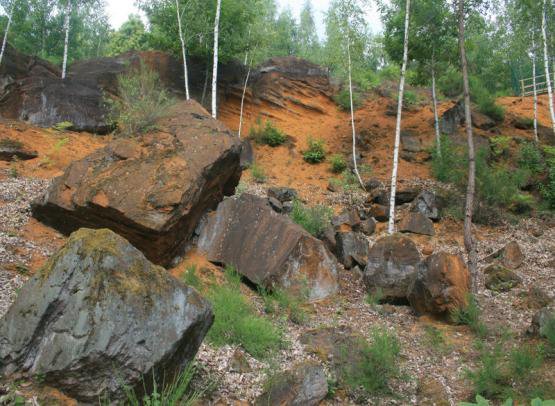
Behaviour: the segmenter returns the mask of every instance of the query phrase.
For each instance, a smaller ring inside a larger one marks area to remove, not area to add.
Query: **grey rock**
[[[360,233],[349,231],[345,232],[336,232],[336,239],[337,243],[336,248],[337,257],[346,269],[351,269],[356,265],[365,266],[368,258],[369,244],[364,235]]]
[[[418,195],[412,203],[410,210],[413,212],[417,212],[422,214],[432,220],[436,221],[440,219],[437,199],[435,193],[430,191],[424,190]]]
[[[192,361],[213,320],[211,306],[193,289],[183,285],[170,276],[166,270],[150,263],[143,254],[121,237],[106,229],[97,230],[81,229],[71,235],[65,246],[51,258],[45,267],[24,286],[17,299],[0,324],[0,375],[29,377],[40,374],[45,383],[84,403],[96,403],[102,394],[115,401],[123,396],[122,384],[142,390],[144,376],[171,377]]]
[[[546,329],[549,323],[555,323],[555,308],[545,307],[537,312],[533,317],[530,327],[528,329],[528,334],[541,337],[546,337]]]
[[[360,228],[361,232],[368,236],[373,235],[376,229],[377,222],[374,218],[370,218],[361,222]]]
[[[427,235],[432,236],[435,234],[434,227],[432,222],[429,218],[422,214],[418,212],[412,212],[403,217],[398,227],[400,232],[407,232],[417,234]]]
[[[268,197],[274,198],[282,203],[290,202],[297,198],[298,195],[296,190],[291,188],[285,187],[272,187],[268,189]]]
[[[282,213],[284,210],[283,205],[280,201],[273,197],[269,197],[268,200],[269,203],[272,208],[273,209],[278,213]]]

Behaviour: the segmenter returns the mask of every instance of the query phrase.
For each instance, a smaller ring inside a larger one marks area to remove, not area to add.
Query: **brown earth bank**
[[[457,326],[426,315],[419,316],[405,303],[400,305],[367,303],[362,269],[340,269],[338,293],[324,300],[303,306],[308,318],[301,324],[279,318],[274,319],[289,345],[278,351],[274,359],[261,361],[245,353],[248,370],[238,372],[232,362],[238,350],[237,346],[216,347],[204,341],[196,357],[201,369],[200,385],[212,380],[214,388],[200,404],[236,405],[253,403],[262,392],[271,370],[285,370],[302,361],[317,361],[329,369],[331,364],[309,351],[302,338],[308,333],[321,328],[346,328],[370,341],[375,327],[382,327],[398,336],[400,342],[402,376],[390,384],[393,395],[372,395],[360,400],[339,389],[333,398],[322,400],[322,405],[365,404],[453,404],[471,397],[473,389],[464,371],[479,366],[479,351],[476,347],[477,336],[466,326]],[[351,152],[350,114],[339,109],[330,97],[334,89],[323,75],[306,76],[309,66],[301,66],[300,75],[291,73],[291,61],[267,64],[281,68],[258,72],[247,94],[242,133],[245,138],[259,120],[270,121],[289,136],[288,142],[276,148],[253,144],[255,162],[268,175],[265,184],[256,183],[250,170],[245,170],[241,181],[247,192],[266,198],[268,188],[274,186],[295,188],[303,201],[311,205],[323,203],[332,207],[336,213],[368,197],[361,192],[350,194],[328,190],[329,179],[335,177],[328,161],[312,166],[302,159],[310,137],[324,140],[328,155],[338,153],[348,157]],[[67,237],[30,217],[30,203],[45,191],[50,180],[62,174],[70,164],[104,147],[113,137],[33,127],[19,121],[1,120],[0,138],[18,141],[38,154],[37,158],[12,162],[0,161],[0,283],[0,317],[4,314],[25,280],[36,273],[48,258],[67,241]],[[521,281],[513,290],[499,292],[483,289],[477,295],[484,322],[492,331],[485,341],[491,343],[511,332],[507,348],[539,343],[525,333],[537,309],[530,303],[532,289],[542,289],[552,301],[555,290],[555,230],[553,221],[523,218],[514,223],[507,222],[499,227],[475,226],[481,268],[489,263],[488,256],[512,241],[517,241],[525,257],[515,270]],[[368,94],[355,116],[364,180],[375,178],[387,185],[391,172],[395,118],[391,113],[394,100],[375,92]],[[402,154],[399,167],[400,187],[432,188],[438,184],[431,177],[428,150],[434,143],[433,114],[426,91],[419,90],[422,101],[403,112],[403,127],[420,145],[418,153]],[[461,222],[449,218],[433,224],[434,236],[409,234],[424,258],[441,251],[465,256]],[[532,98],[504,97],[497,101],[507,110],[504,122],[489,130],[475,129],[480,137],[504,135],[532,140],[532,131],[514,128],[514,120],[533,116]],[[194,266],[202,282],[223,281],[222,270],[196,249],[190,249],[169,272],[179,280]],[[241,91],[237,84],[221,93],[219,119],[234,131],[238,130]],[[71,400],[34,380],[26,380],[15,389],[29,399],[35,397],[43,404],[75,404]],[[241,290],[260,314],[266,314],[265,305],[257,292],[243,283]],[[555,385],[555,360],[548,357],[540,370],[541,379]],[[551,127],[546,95],[539,100],[539,124]],[[364,237],[369,246],[385,234],[385,224],[378,223],[376,232]],[[455,106],[455,101],[445,100],[440,103],[439,114]]]

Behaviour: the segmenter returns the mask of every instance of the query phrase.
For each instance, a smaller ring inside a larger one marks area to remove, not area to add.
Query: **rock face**
[[[410,209],[413,212],[420,213],[430,219],[434,221],[439,220],[439,211],[437,201],[436,194],[430,191],[424,190],[418,195],[412,203]]]
[[[213,320],[211,307],[196,291],[177,282],[162,268],[152,264],[123,238],[108,230],[81,229],[72,235],[64,247],[50,259],[46,266],[24,286],[16,301],[0,324],[0,374],[20,376],[41,375],[46,383],[59,389],[81,402],[96,403],[101,395],[107,395],[114,401],[122,396],[122,384],[142,388],[144,376],[155,374],[169,378],[193,359]]]
[[[273,405],[288,406],[313,406],[317,405],[326,397],[328,390],[328,385],[326,376],[323,367],[313,362],[308,362],[295,366],[292,370],[281,373],[274,377],[270,383],[269,388],[256,400],[256,405],[261,406]]]
[[[399,231],[425,235],[433,236],[435,233],[432,221],[424,215],[418,212],[411,212],[406,215],[401,221],[399,225]]]
[[[467,295],[470,288],[470,274],[461,257],[457,255],[442,252],[431,255],[418,266],[418,271],[409,289],[408,298],[411,305],[420,315],[425,313],[443,316],[448,315],[450,311],[465,304]]]
[[[319,300],[335,293],[338,287],[337,277],[339,264],[321,241],[313,237],[287,217],[274,212],[265,199],[244,193],[239,197],[229,198],[220,203],[217,210],[209,216],[200,233],[198,244],[199,251],[206,253],[208,260],[214,263],[234,266],[238,272],[254,283],[269,289],[281,288],[296,294],[307,291],[309,300]]]
[[[517,242],[514,241],[509,243],[501,249],[495,252],[486,258],[486,261],[490,262],[497,261],[501,263],[504,266],[511,269],[516,269],[521,266],[525,258],[519,245]]]
[[[73,162],[60,177],[55,179],[43,198],[33,204],[33,215],[38,219],[67,234],[81,227],[98,228],[109,228],[126,238],[152,261],[166,266],[181,251],[183,245],[192,234],[200,218],[206,210],[215,208],[225,195],[232,195],[241,175],[240,162],[241,143],[223,124],[211,118],[201,106],[193,101],[178,103],[172,115],[159,124],[160,132],[131,139],[118,139],[80,161]]]
[[[508,269],[501,265],[497,264],[492,264],[484,269],[485,278],[485,285],[487,289],[498,292],[505,292],[510,290],[519,285],[522,281],[520,277],[514,272]]]
[[[367,263],[369,246],[368,242],[363,234],[350,231],[344,232],[337,232],[335,236],[336,242],[336,252],[338,260],[344,265],[346,269],[350,269],[357,265],[364,267]]]
[[[420,254],[414,242],[410,239],[401,235],[395,234],[381,238],[369,249],[368,260],[364,273],[364,278],[366,285],[371,292],[376,292],[379,288],[383,295],[383,299],[387,301],[405,300],[408,292],[408,289],[417,270],[417,266],[421,259]]]

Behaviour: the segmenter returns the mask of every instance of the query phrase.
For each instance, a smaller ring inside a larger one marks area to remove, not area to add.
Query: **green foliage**
[[[461,74],[460,69],[456,68],[452,66],[449,66],[438,80],[438,88],[441,93],[447,97],[452,98],[459,96],[463,91],[462,85],[463,83]]]
[[[59,153],[62,148],[69,142],[69,138],[67,137],[60,139],[55,143],[52,151],[55,153]]]
[[[350,93],[349,89],[343,89],[338,93],[333,96],[333,99],[340,108],[345,111],[350,111],[351,107],[350,100]],[[362,104],[362,98],[360,93],[354,90],[353,91],[353,109],[356,111]]]
[[[547,350],[550,356],[555,356],[555,314],[552,314],[548,319],[545,324],[545,325],[540,333],[542,336],[546,338],[548,346]]]
[[[344,368],[340,373],[342,379],[351,390],[363,389],[366,393],[388,393],[390,380],[399,376],[399,365],[400,345],[396,336],[384,329],[375,328],[372,332],[371,337],[372,343],[370,344],[364,341],[359,343],[361,350],[356,359],[352,358],[351,348],[344,348],[342,352],[344,357],[350,357]]]
[[[301,226],[307,231],[314,236],[317,237],[321,236],[325,229],[330,226],[333,213],[332,209],[328,207],[320,205],[309,207],[302,204],[298,199],[293,202],[293,207],[290,216],[293,221]]]
[[[60,132],[65,132],[70,130],[74,125],[72,122],[68,121],[63,121],[58,123],[53,126],[53,129]]]
[[[540,186],[540,190],[543,198],[550,209],[555,210],[555,147],[549,146],[544,147],[545,158],[547,169],[547,178],[545,184]]]
[[[211,287],[208,296],[213,306],[215,321],[207,336],[208,340],[215,346],[232,345],[240,345],[255,358],[266,358],[283,345],[282,333],[268,320],[257,315],[254,309],[240,291],[241,279],[237,272],[232,268],[226,268],[226,282],[222,285],[215,285]]]
[[[541,150],[537,147],[535,143],[530,142],[526,142],[520,147],[518,155],[518,164],[521,169],[528,170],[531,174],[536,175],[541,173],[544,169],[544,165]]]
[[[0,147],[3,148],[16,149],[20,149],[24,147],[23,143],[17,140],[8,138],[2,138],[4,139],[0,139]]]
[[[476,395],[476,403],[462,402],[459,403],[458,406],[490,406],[490,402],[486,399],[479,395]],[[509,398],[501,405],[504,406],[513,406],[513,400]]]
[[[371,307],[375,307],[381,303],[384,298],[384,293],[382,288],[378,288],[366,294],[366,303],[370,305]]]
[[[142,51],[148,49],[148,37],[145,26],[140,16],[132,14],[129,17],[127,21],[123,23],[119,29],[111,35],[111,37],[107,47],[107,53],[111,56],[119,55],[129,51]]]
[[[192,406],[198,401],[205,391],[195,391],[191,389],[191,382],[196,372],[196,369],[192,364],[175,377],[172,383],[167,384],[157,382],[153,370],[152,383],[152,389],[149,394],[145,395],[141,399],[134,389],[124,385],[124,391],[126,399],[125,404],[133,406],[166,406],[173,405]],[[102,403],[107,405],[112,403],[106,398]]]
[[[299,295],[294,295],[282,289],[276,289],[271,292],[261,288],[259,291],[264,303],[264,308],[267,314],[283,314],[293,323],[301,325],[306,323],[308,317],[302,306],[304,302],[308,299],[308,292],[303,292]]]
[[[272,147],[276,147],[283,144],[287,140],[287,136],[283,132],[273,125],[270,121],[266,121],[265,125],[263,126],[258,118],[256,125],[250,129],[249,138],[258,144],[268,145]]]
[[[143,65],[128,74],[121,75],[118,79],[119,98],[115,100],[106,100],[111,107],[113,121],[117,123],[120,133],[125,136],[136,136],[155,129],[158,121],[168,115],[170,109],[175,102],[162,87],[157,73]]]
[[[202,286],[202,282],[200,278],[198,277],[197,273],[197,269],[195,265],[188,266],[182,278],[184,283],[189,286],[193,287],[198,290],[200,290]]]
[[[441,138],[441,147],[439,152],[435,145],[432,151],[432,160],[431,164],[432,172],[435,178],[442,182],[452,183],[458,186],[464,185],[466,173],[466,160],[462,154],[454,145],[449,137],[443,135]]]
[[[508,157],[509,149],[512,138],[508,136],[494,136],[489,139],[492,152],[494,157],[498,158],[503,157]]]
[[[333,154],[330,158],[331,169],[333,173],[341,173],[347,168],[347,164],[344,157],[342,155],[338,154]]]
[[[250,167],[251,173],[254,180],[258,183],[263,183],[266,181],[267,177],[265,172],[263,168],[254,162]]]
[[[504,120],[505,114],[504,108],[496,104],[495,99],[495,94],[492,94],[490,90],[485,86],[482,79],[477,76],[470,76],[471,96],[472,101],[476,103],[479,111],[492,119],[498,123],[502,122]]]
[[[303,157],[306,162],[313,164],[321,163],[325,159],[326,153],[324,145],[324,140],[319,139],[308,138],[308,149],[303,152]]]
[[[466,306],[455,308],[451,313],[451,319],[455,324],[468,325],[472,331],[480,337],[484,337],[487,333],[487,328],[481,320],[481,311],[475,297],[469,294],[466,299]]]

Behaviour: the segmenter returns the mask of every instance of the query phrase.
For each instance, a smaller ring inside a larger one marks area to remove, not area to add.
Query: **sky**
[[[138,13],[138,9],[134,5],[135,0],[107,0],[108,6],[107,11],[110,18],[111,25],[116,29],[120,27],[122,23],[126,21],[129,14],[134,13]],[[324,34],[324,26],[323,21],[324,17],[324,13],[328,8],[330,0],[312,0],[317,27],[319,35],[322,38]],[[280,8],[290,7],[294,16],[298,17],[304,1],[298,0],[277,0]],[[375,7],[368,12],[368,18],[373,32],[377,32],[381,30],[381,23]]]

